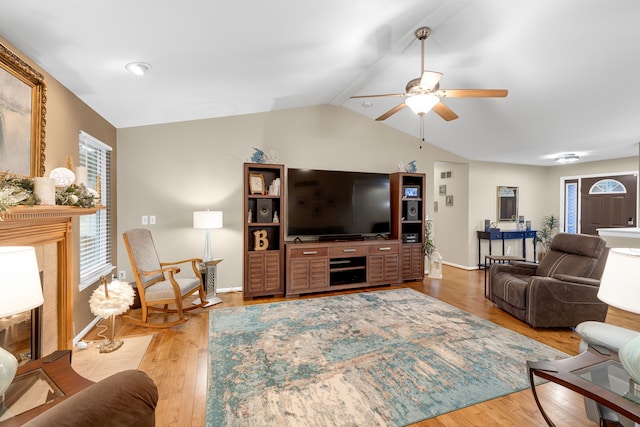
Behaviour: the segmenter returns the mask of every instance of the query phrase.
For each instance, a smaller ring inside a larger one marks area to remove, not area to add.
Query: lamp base
[[[109,341],[99,346],[99,352],[102,353],[109,353],[114,351],[121,347],[123,345],[123,341],[121,340],[115,340],[113,341]]]
[[[621,346],[618,354],[620,361],[624,368],[636,384],[640,384],[640,334],[637,337],[632,339]]]
[[[6,390],[11,384],[14,378],[17,371],[18,366],[18,362],[16,358],[13,354],[6,350],[0,347],[0,396],[2,396]]]
[[[216,296],[210,296],[212,297],[207,297],[207,300],[209,302],[202,307],[209,307],[216,304],[223,302],[221,299]],[[196,298],[193,302],[192,304],[195,305],[201,304],[201,302],[200,298]]]
[[[629,400],[634,401],[632,402],[640,403],[640,384],[636,383],[633,378],[629,378],[629,388],[628,390],[623,396]]]

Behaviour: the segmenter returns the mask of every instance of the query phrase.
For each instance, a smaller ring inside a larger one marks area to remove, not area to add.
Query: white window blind
[[[80,166],[87,167],[87,187],[96,189],[101,196],[98,203],[106,208],[100,209],[93,215],[80,216],[79,223],[80,233],[80,290],[84,289],[97,281],[100,276],[111,274],[113,267],[111,263],[111,209],[109,205],[110,195],[110,159],[112,148],[99,140],[80,130],[79,139]]]

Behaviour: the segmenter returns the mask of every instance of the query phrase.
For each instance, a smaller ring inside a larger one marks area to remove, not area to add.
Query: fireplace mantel
[[[52,244],[57,245],[57,271],[56,284],[57,328],[57,349],[72,349],[73,339],[73,248],[72,219],[77,216],[93,214],[104,207],[86,208],[67,206],[17,206],[3,212],[0,222],[0,245],[30,246],[39,247]],[[45,296],[45,307],[47,301]]]
[[[19,206],[11,208],[3,214],[4,221],[34,220],[55,217],[65,217],[81,215],[88,215],[104,208],[100,206],[92,208],[82,208],[75,206],[47,206],[39,205],[37,206]]]

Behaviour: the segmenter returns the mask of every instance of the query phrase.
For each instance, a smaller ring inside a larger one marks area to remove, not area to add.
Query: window
[[[87,184],[89,188],[94,188],[101,195],[98,203],[106,208],[98,210],[94,215],[80,216],[79,221],[80,247],[80,291],[94,283],[103,275],[109,275],[113,269],[111,262],[111,208],[108,203],[110,199],[110,157],[112,148],[87,133],[80,131],[79,140],[80,166],[87,167]]]
[[[565,232],[570,233],[578,233],[578,180],[572,180],[570,181],[565,181],[565,219],[564,223],[565,227]]]
[[[625,186],[620,182],[616,180],[612,179],[604,179],[595,183],[590,189],[589,194],[623,194],[627,192]]]

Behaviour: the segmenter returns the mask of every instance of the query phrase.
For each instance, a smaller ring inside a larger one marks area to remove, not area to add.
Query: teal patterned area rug
[[[527,388],[526,360],[558,359],[568,356],[552,348],[411,289],[397,289],[229,308],[210,311],[208,392],[206,422],[210,426],[402,426]]]

